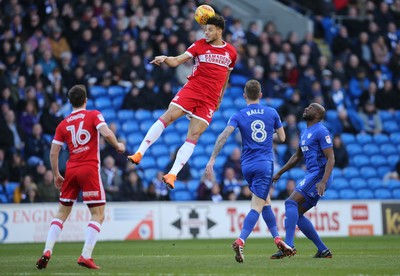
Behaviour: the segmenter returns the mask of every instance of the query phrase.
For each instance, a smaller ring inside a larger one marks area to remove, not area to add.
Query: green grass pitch
[[[80,254],[83,243],[58,243],[46,270],[36,270],[35,265],[36,260],[40,257],[44,244],[0,244],[0,275],[151,275],[299,275],[358,275],[400,275],[400,236],[394,236],[376,237],[324,238],[325,243],[329,246],[334,255],[332,259],[314,259],[310,257],[316,252],[314,245],[308,240],[304,238],[296,238],[296,246],[298,253],[295,257],[278,260],[270,260],[269,256],[277,251],[272,239],[248,239],[245,248],[245,262],[241,264],[235,262],[234,253],[230,246],[233,240],[184,240],[148,241],[98,242],[93,257],[97,264],[102,266],[102,270],[90,270],[77,265],[76,261]]]

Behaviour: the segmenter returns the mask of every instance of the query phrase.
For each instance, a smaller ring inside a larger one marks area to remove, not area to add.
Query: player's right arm
[[[303,155],[302,151],[300,147],[298,147],[296,153],[292,155],[290,159],[288,161],[272,178],[273,182],[275,182],[279,179],[281,175],[292,168],[302,159]]]
[[[160,64],[164,62],[170,67],[176,67],[183,63],[184,63],[190,59],[191,59],[191,56],[187,53],[186,52],[178,56],[167,56],[163,55],[161,56],[157,56],[149,63],[154,64],[159,66],[162,65]]]
[[[206,166],[206,172],[207,174],[211,174],[213,172],[213,168],[215,161],[216,158],[220,152],[222,148],[226,142],[227,138],[232,134],[235,129],[233,126],[229,126],[229,124],[224,130],[218,137],[214,147],[213,151],[209,160]]]
[[[60,174],[59,169],[59,154],[62,148],[62,147],[60,144],[52,143],[50,151],[50,160],[51,168],[53,173],[54,179],[54,184],[56,188],[60,189],[63,183],[64,179],[62,175]]]
[[[276,133],[278,138],[280,139],[278,140],[282,143],[285,142],[286,137],[285,132],[283,127],[279,127],[281,128],[276,129]]]
[[[104,123],[99,129],[100,133],[111,146],[115,148],[118,153],[124,153],[125,151],[125,145],[122,143],[118,142],[116,137],[112,130],[106,125]]]

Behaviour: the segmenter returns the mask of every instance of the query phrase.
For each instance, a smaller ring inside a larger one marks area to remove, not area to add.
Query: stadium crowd
[[[89,88],[95,86],[122,86],[127,92],[119,109],[143,109],[152,110],[165,109],[179,87],[183,85],[191,71],[190,63],[174,68],[149,64],[155,55],[178,55],[203,35],[201,27],[194,20],[194,11],[200,2],[192,0],[76,0],[72,1],[56,0],[41,1],[12,0],[0,2],[0,89],[1,93],[0,132],[0,188],[6,196],[0,199],[6,202],[49,202],[58,200],[58,191],[54,186],[48,157],[52,136],[68,108],[66,93],[73,84],[84,84]],[[299,125],[304,107],[311,102],[317,102],[336,113],[339,120],[331,121],[329,127],[336,136],[342,133],[390,134],[383,128],[379,110],[385,110],[394,114],[400,107],[400,1],[366,1],[365,6],[359,6],[357,1],[336,1],[347,3],[336,7],[335,13],[344,17],[339,23],[322,10],[314,10],[315,31],[300,38],[294,31],[284,38],[272,21],[263,25],[253,22],[246,27],[241,20],[233,16],[231,8],[226,7],[218,11],[226,20],[225,40],[237,47],[238,61],[232,74],[258,80],[262,84],[263,104],[275,104],[285,124],[288,152],[277,165],[284,163],[298,143]],[[144,183],[135,167],[107,146],[103,141],[101,150],[102,164],[101,174],[108,200],[169,200],[168,192],[161,180],[163,167],[151,183]],[[249,199],[249,192],[242,184],[243,180],[240,168],[240,150],[235,150],[227,159],[222,175],[208,180],[204,175],[199,181],[198,200],[219,200]],[[335,137],[335,153],[343,157],[337,159],[337,166],[346,168],[346,148]],[[12,195],[5,192],[9,182],[20,183]],[[185,175],[177,176],[182,181],[191,179],[188,168]],[[64,151],[60,166],[69,158]],[[326,45],[328,50],[322,54],[321,46]],[[283,192],[276,196],[284,198]]]

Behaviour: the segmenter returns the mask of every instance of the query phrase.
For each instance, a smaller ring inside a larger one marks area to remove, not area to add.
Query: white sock
[[[55,218],[51,221],[50,229],[49,229],[46,241],[45,248],[43,252],[44,253],[50,249],[51,255],[55,244],[62,230],[63,226],[63,221],[59,219]]]
[[[90,259],[92,255],[93,250],[96,244],[101,227],[101,223],[94,221],[90,221],[86,229],[86,236],[85,243],[83,248],[82,253],[83,258],[88,259]]]
[[[177,153],[177,155],[174,163],[169,173],[170,174],[172,174],[177,175],[189,159],[193,152],[195,147],[195,143],[186,141],[181,147]]]
[[[159,138],[163,131],[166,127],[164,123],[161,119],[158,119],[150,128],[147,133],[137,151],[138,152],[139,152],[143,155],[152,144]]]

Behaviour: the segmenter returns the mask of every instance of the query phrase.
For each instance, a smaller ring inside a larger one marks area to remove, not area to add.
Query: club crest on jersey
[[[100,114],[97,115],[97,116],[100,121],[104,122],[105,121],[104,117]]]
[[[308,139],[311,138],[312,134],[313,133],[308,133],[307,137]]]
[[[328,144],[331,144],[331,139],[329,135],[328,135],[324,137],[326,138],[325,139]]]
[[[305,145],[305,140],[302,140],[301,144],[304,145]]]

